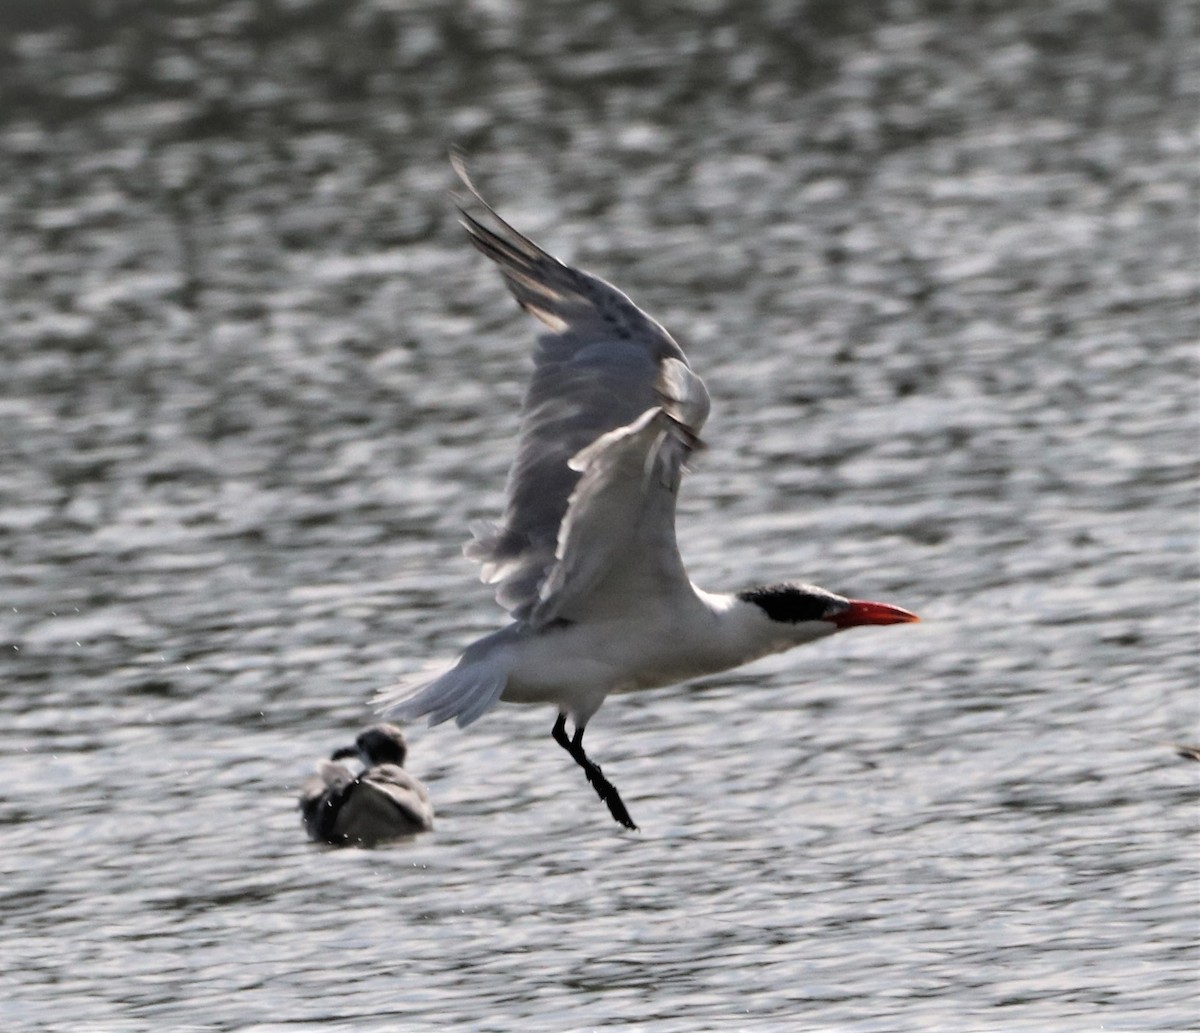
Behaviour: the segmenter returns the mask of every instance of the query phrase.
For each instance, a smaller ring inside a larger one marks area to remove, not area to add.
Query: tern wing
[[[426,787],[400,766],[389,764],[374,766],[360,776],[360,781],[377,794],[371,800],[373,806],[379,808],[394,830],[404,824],[413,826],[409,831],[427,831],[432,829],[434,813]]]
[[[690,369],[682,349],[664,329],[611,284],[558,261],[498,216],[476,191],[457,156],[453,165],[470,194],[460,202],[461,219],[475,247],[496,263],[517,303],[547,327],[537,340],[534,373],[525,396],[517,455],[508,477],[506,509],[499,525],[478,529],[464,552],[482,565],[481,579],[496,586],[496,599],[518,619],[546,618],[548,598],[562,589],[547,589],[547,578],[562,559],[556,553],[582,531],[568,533],[563,523],[584,468],[570,461],[607,434],[630,426],[649,410],[659,409],[695,440],[708,413],[709,401],[702,381]],[[579,505],[577,525],[592,507]]]
[[[555,562],[540,587],[539,598],[528,619],[536,628],[557,620],[598,620],[627,613],[634,607],[659,608],[691,587],[678,550],[675,532],[676,499],[686,459],[700,442],[693,432],[661,407],[654,407],[628,425],[606,433],[573,458],[571,467],[581,473],[560,528]]]

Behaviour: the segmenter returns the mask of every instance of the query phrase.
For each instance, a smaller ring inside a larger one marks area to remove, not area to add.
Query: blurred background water
[[[156,4],[12,0],[0,4],[0,645],[0,898],[0,1028],[30,1030],[1178,1030],[1195,1028],[1200,930],[1197,768],[1140,739],[1200,738],[1197,471],[1197,6],[1185,0],[635,2],[346,0],[165,0]],[[681,544],[696,581],[715,590],[792,576],[918,610],[923,625],[855,633],[701,683],[610,700],[588,737],[644,831],[622,834],[548,735],[553,713],[505,706],[468,731],[411,729],[410,767],[430,786],[440,816],[435,834],[385,849],[330,851],[304,842],[294,796],[313,763],[368,721],[371,692],[444,659],[503,618],[458,552],[469,522],[498,515],[533,332],[454,223],[446,149],[465,148],[482,189],[510,219],[558,254],[614,281],[678,335],[714,396],[709,442],[681,497]]]

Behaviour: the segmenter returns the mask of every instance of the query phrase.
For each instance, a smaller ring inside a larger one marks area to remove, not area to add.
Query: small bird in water
[[[374,724],[357,735],[355,745],[336,749],[329,759],[317,763],[318,775],[304,783],[299,803],[305,827],[311,839],[338,845],[373,845],[383,840],[430,831],[433,826],[433,811],[426,788],[403,768],[406,759],[407,747],[402,731],[393,724]],[[364,769],[356,775],[338,761],[357,756]]]
[[[900,607],[845,597],[793,580],[731,593],[708,593],[690,582],[675,541],[676,500],[686,462],[702,445],[699,435],[709,411],[708,392],[669,333],[610,283],[559,262],[500,217],[478,194],[457,154],[452,163],[469,194],[458,206],[472,245],[494,262],[519,305],[544,325],[535,353],[533,378],[526,392],[516,459],[508,477],[506,510],[501,525],[478,529],[465,554],[482,565],[482,580],[497,586],[496,597],[513,622],[469,646],[454,667],[426,685],[382,691],[377,698],[385,714],[468,726],[501,701],[555,705],[554,740],[572,757],[619,824],[636,828],[615,787],[583,750],[586,725],[609,694],[653,688],[720,671],[858,626],[908,623],[919,618]]]

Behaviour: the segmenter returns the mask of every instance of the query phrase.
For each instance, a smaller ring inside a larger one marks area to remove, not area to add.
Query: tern
[[[900,624],[919,619],[898,606],[844,597],[805,583],[787,581],[724,594],[706,592],[690,581],[676,544],[676,501],[686,461],[703,446],[699,435],[710,409],[709,393],[672,336],[613,285],[557,260],[499,216],[476,190],[459,155],[451,161],[467,192],[455,200],[471,243],[495,264],[518,305],[542,324],[524,404],[516,458],[508,476],[505,511],[499,524],[476,527],[463,552],[477,563],[512,622],[471,644],[452,668],[425,685],[384,689],[375,697],[386,715],[410,721],[426,716],[432,726],[453,718],[461,728],[477,720],[500,701],[556,706],[552,738],[572,757],[618,824],[637,829],[615,787],[583,750],[584,729],[609,694],[659,687],[726,670],[858,626]]]
[[[337,845],[351,844],[369,846],[384,840],[429,831],[433,826],[433,811],[426,788],[403,768],[406,759],[407,747],[402,731],[393,724],[371,725],[359,734],[354,745],[335,750],[329,759],[317,763],[317,776],[305,781],[299,803],[303,821],[310,838]],[[356,776],[345,765],[335,762],[357,756],[364,769]]]

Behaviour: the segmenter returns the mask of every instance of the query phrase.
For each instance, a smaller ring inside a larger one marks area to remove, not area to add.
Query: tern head
[[[335,750],[330,760],[338,760],[356,756],[367,769],[382,764],[393,764],[402,768],[406,759],[407,749],[405,738],[400,728],[392,724],[381,723],[367,727],[357,737],[354,745]]]
[[[750,589],[738,594],[738,599],[758,607],[772,623],[795,626],[808,625],[825,626],[826,634],[856,626],[883,625],[915,622],[920,619],[911,612],[889,604],[863,600],[849,599],[811,585],[788,582]]]

